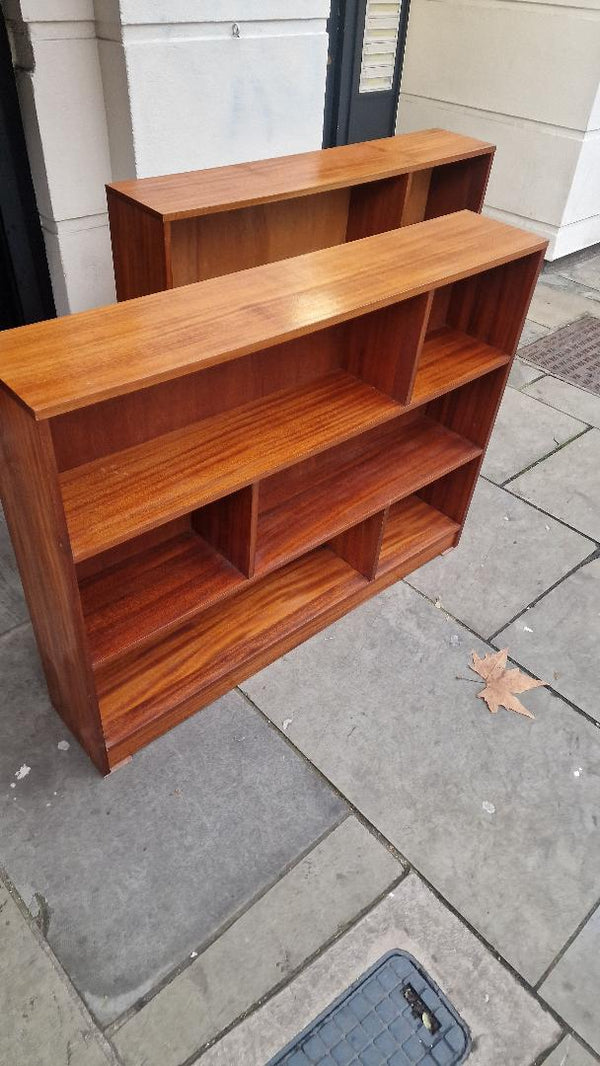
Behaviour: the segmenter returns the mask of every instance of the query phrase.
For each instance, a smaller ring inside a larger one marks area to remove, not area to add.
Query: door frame
[[[43,237],[26,147],[9,38],[4,16],[0,13],[0,273],[7,305],[1,310],[5,326],[15,326],[54,317],[55,309]]]
[[[331,10],[327,25],[329,41],[323,129],[323,148],[348,144],[352,99],[358,92],[367,4],[367,0],[331,0]],[[410,0],[402,0],[398,36],[398,41],[392,91],[395,102],[394,128],[397,114],[400,86],[405,52]]]

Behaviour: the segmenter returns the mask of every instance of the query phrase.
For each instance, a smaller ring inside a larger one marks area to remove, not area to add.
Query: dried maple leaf
[[[508,649],[503,649],[497,652],[488,654],[481,659],[476,652],[472,652],[473,661],[470,668],[480,676],[486,683],[485,689],[477,693],[478,698],[484,699],[492,713],[496,713],[500,705],[532,719],[535,717],[513,694],[522,692],[545,685],[545,682],[529,677],[516,668],[506,669]]]

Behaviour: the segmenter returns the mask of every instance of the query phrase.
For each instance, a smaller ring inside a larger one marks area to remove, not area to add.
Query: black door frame
[[[324,114],[323,147],[332,147],[349,143],[349,139],[353,101],[358,97],[363,40],[367,5],[367,0],[331,0],[331,9],[327,27],[329,37],[328,60]],[[401,7],[396,63],[391,93],[395,102],[393,122],[396,116],[406,41],[410,0],[403,0]],[[389,127],[387,132],[378,135],[384,136],[391,135],[396,131]],[[379,93],[367,94],[375,101]]]
[[[31,175],[21,117],[10,46],[4,16],[0,14],[0,295],[0,328],[8,328],[56,316],[44,243]]]

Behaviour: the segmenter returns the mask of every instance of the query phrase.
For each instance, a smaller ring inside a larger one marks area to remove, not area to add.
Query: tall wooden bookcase
[[[495,146],[443,130],[430,130],[308,153],[188,173],[126,181],[106,186],[117,293],[119,301],[171,288],[379,233],[462,209],[481,211]]]
[[[7,332],[0,336],[0,390],[3,500],[52,701],[102,772],[363,600],[457,542],[546,246],[535,236],[465,211],[417,225],[121,304]]]

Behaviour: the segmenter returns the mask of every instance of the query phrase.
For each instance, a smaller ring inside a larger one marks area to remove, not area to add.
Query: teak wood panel
[[[166,224],[170,233],[169,260],[172,283],[168,286],[146,285],[143,279],[138,292],[131,281],[123,278],[119,268],[115,264],[115,274],[119,281],[119,299],[129,298],[169,287],[184,285],[343,243],[346,238],[348,215],[349,192],[343,189],[299,200],[288,200],[174,222]],[[144,211],[142,217],[150,217]]]
[[[429,169],[437,163],[449,163],[484,156],[491,162],[494,151],[492,144],[440,129],[432,129],[328,149],[197,171],[125,181],[109,185],[108,190],[167,222],[262,203],[324,192]]]
[[[75,573],[68,547],[68,536],[58,483],[58,477],[48,424],[39,424],[15,401],[0,388],[0,432],[2,448],[2,495],[5,515],[15,552],[51,699],[55,708],[102,772],[107,772],[108,764],[93,678],[89,665],[86,636]]]
[[[0,338],[1,380],[40,420],[204,369],[353,318],[519,258],[542,254],[547,244],[533,235],[470,212],[460,212],[413,226],[170,291],[5,332]]]

